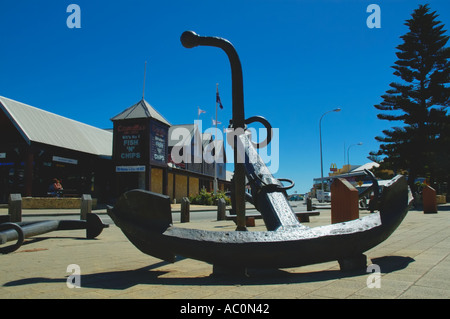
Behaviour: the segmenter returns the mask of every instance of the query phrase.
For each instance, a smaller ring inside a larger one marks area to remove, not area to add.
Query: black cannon
[[[299,222],[287,199],[286,190],[293,186],[293,181],[275,179],[255,149],[262,146],[252,142],[246,130],[246,125],[255,122],[261,122],[268,131],[268,140],[261,144],[269,144],[272,129],[268,121],[261,117],[252,117],[246,120],[244,116],[242,69],[238,56],[232,44],[227,40],[215,37],[203,37],[188,30],[181,35],[181,42],[187,49],[199,46],[211,46],[223,49],[229,58],[232,72],[232,86],[233,116],[230,126],[233,130],[233,140],[235,169],[231,195],[233,212],[237,215],[237,230],[232,232],[199,230],[173,227],[172,222],[170,200],[168,196],[141,190],[132,190],[122,195],[114,207],[107,211],[116,224],[136,247],[145,253],[173,263],[177,255],[203,261],[224,269],[263,268],[269,267],[284,268],[338,260],[344,269],[346,264],[361,268],[366,262],[363,253],[377,245],[389,237],[402,221],[408,210],[412,198],[405,177],[398,175],[390,182],[376,198],[378,212],[356,220],[313,228],[306,227]],[[267,231],[245,231],[245,194],[246,178],[251,188],[251,200],[264,219]],[[291,184],[285,187],[283,182],[287,182]]]

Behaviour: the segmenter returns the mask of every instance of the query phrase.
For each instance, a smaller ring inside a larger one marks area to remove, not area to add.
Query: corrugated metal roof
[[[35,107],[31,106],[0,96],[0,107],[4,110],[6,114],[13,122],[17,128],[28,142],[36,142],[101,156],[112,156],[112,150],[113,136],[112,132],[104,130],[39,109]]]
[[[127,119],[148,118],[152,118],[157,120],[171,127],[171,124],[145,100],[142,100],[130,107],[125,110],[111,119],[113,121]]]
[[[375,167],[376,168],[380,166],[378,163],[374,162],[369,162],[354,169],[350,172],[355,172],[364,171],[366,169],[370,170],[371,169]]]

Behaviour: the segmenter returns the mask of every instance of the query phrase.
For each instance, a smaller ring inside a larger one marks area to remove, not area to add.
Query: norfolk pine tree
[[[430,12],[429,5],[421,5],[412,13],[412,18],[406,21],[405,25],[409,27],[409,32],[402,36],[403,43],[397,46],[398,51],[396,54],[398,59],[393,67],[395,75],[400,78],[402,82],[392,82],[389,89],[382,97],[383,101],[374,108],[384,112],[377,115],[378,119],[402,123],[402,126],[396,126],[383,131],[384,136],[377,136],[376,140],[381,142],[379,150],[370,154],[374,156],[385,156],[381,166],[395,171],[406,170],[408,174],[408,182],[414,194],[415,190],[414,180],[419,176],[428,177],[433,181],[438,177],[449,181],[449,141],[444,132],[449,132],[449,118],[446,112],[450,102],[449,71],[450,48],[445,46],[450,37],[445,35],[444,25],[435,19],[439,16],[434,12]]]

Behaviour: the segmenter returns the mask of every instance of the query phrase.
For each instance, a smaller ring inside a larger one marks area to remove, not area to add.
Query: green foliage
[[[190,196],[189,199],[191,204],[204,205],[217,205],[218,201],[220,198],[224,198],[226,202],[227,205],[231,205],[231,201],[229,197],[225,195],[225,193],[220,191],[215,194],[208,192],[204,189],[202,189],[198,195],[194,196]]]
[[[376,140],[380,142],[380,149],[376,152],[372,152],[372,156],[384,156],[380,169],[405,170],[409,172],[410,184],[413,188],[415,178],[419,176],[443,177],[447,178],[450,176],[447,153],[441,156],[443,150],[448,149],[448,143],[445,139],[445,130],[449,121],[447,109],[450,105],[450,89],[449,85],[450,63],[450,48],[445,47],[450,36],[445,35],[444,25],[437,18],[436,12],[431,12],[428,5],[421,5],[412,13],[412,18],[406,21],[405,25],[409,28],[409,32],[402,36],[403,43],[397,46],[398,51],[396,54],[398,59],[393,67],[394,75],[398,77],[399,81],[390,83],[390,87],[382,97],[383,101],[374,107],[381,112],[377,115],[379,119],[399,123],[390,129],[384,130],[382,136],[377,136]]]

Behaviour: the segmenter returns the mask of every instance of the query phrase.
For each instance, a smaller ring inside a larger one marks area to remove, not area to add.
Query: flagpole
[[[217,111],[218,103],[217,99],[218,91],[218,83],[216,83],[216,102],[215,113],[216,117],[215,124],[215,137],[214,139],[215,145],[214,149],[216,153],[217,151]],[[217,168],[216,163],[217,155],[215,152],[214,157],[214,194],[218,193],[217,192],[218,185],[217,184]]]
[[[142,100],[144,100],[145,94],[145,87],[146,77],[147,61],[145,61],[144,72],[143,88]]]

